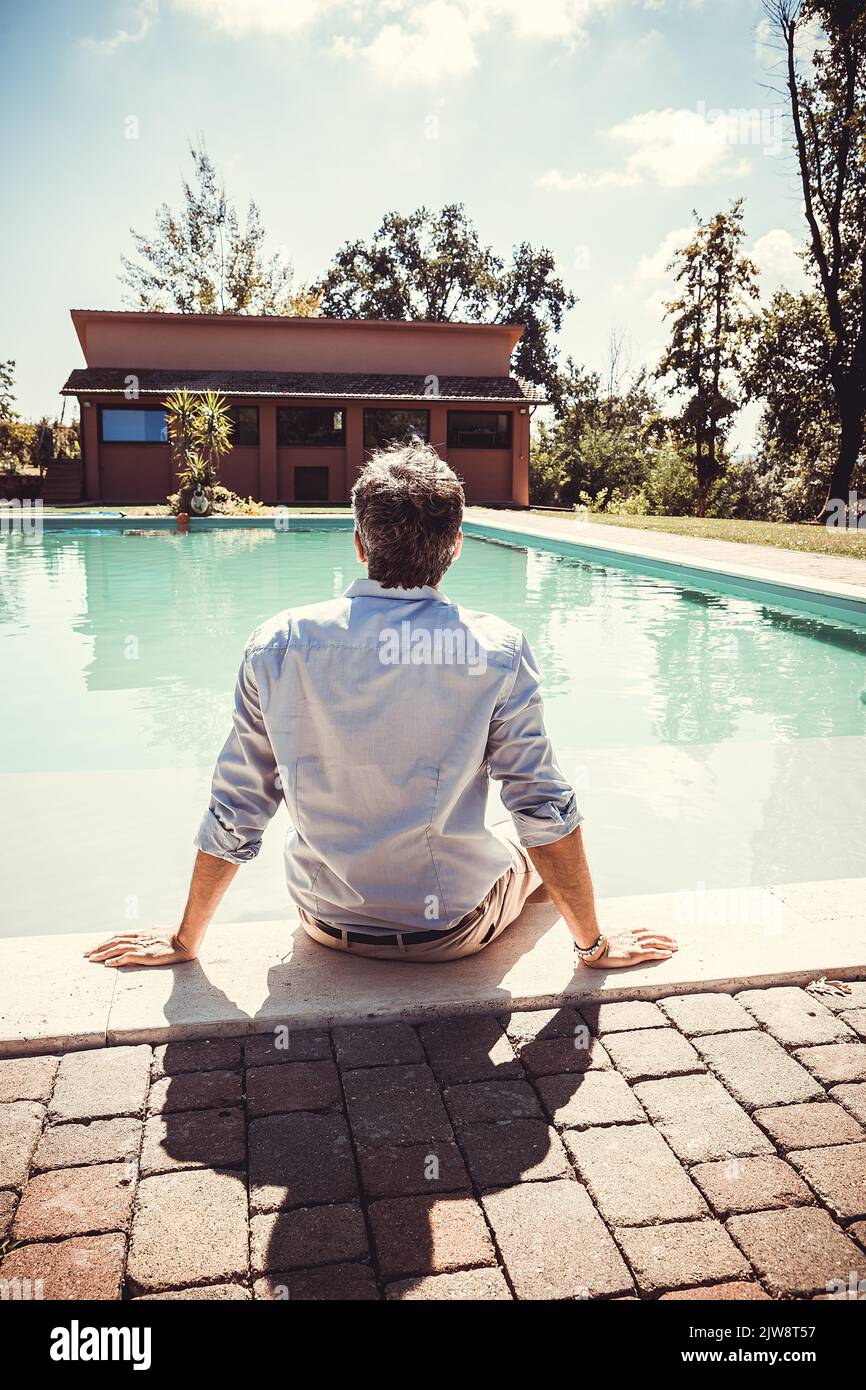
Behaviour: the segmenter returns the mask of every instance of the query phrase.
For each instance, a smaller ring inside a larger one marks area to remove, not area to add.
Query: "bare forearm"
[[[593,886],[583,844],[581,828],[579,825],[574,831],[554,843],[528,849],[530,857],[541,875],[551,899],[561,914],[578,945],[585,948],[593,944],[599,935],[600,930],[596,914]]]
[[[184,949],[195,955],[216,910],[238,869],[238,865],[199,850],[196,857],[187,902],[180,927],[177,933],[177,940]]]

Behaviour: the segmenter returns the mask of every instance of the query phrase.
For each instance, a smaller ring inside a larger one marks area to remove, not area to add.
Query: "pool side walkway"
[[[819,976],[856,977],[866,972],[866,879],[852,879],[695,894],[660,894],[601,899],[600,918],[611,935],[642,924],[676,936],[681,948],[669,961],[622,971],[575,969],[571,937],[551,903],[532,903],[492,947],[462,962],[429,966],[382,962],[332,952],[310,940],[288,908],[286,920],[211,925],[199,960],[175,968],[111,970],[84,960],[83,952],[94,945],[94,933],[0,939],[0,1056],[35,1054],[55,1049],[248,1035],[278,1027],[324,1027],[376,1021],[424,1022],[440,1016],[546,1008],[583,1000],[632,1000],[715,990],[726,992],[769,984],[806,985]]]
[[[4,1298],[275,1300],[795,1300],[860,1298],[866,1283],[866,982],[821,998],[794,987],[604,1004],[407,1023],[273,1031],[262,1036],[127,1046],[0,1061],[0,1287]]]
[[[468,507],[465,520],[504,531],[515,530],[534,535],[540,540],[564,541],[600,550],[617,551],[626,556],[701,568],[719,575],[727,574],[786,583],[818,590],[851,592],[852,597],[866,598],[866,560],[845,556],[835,556],[752,544],[685,536],[669,533],[598,524],[583,520],[579,514],[558,516],[542,515],[537,513]]]

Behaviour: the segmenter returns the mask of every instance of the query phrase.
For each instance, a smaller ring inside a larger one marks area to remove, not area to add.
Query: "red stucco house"
[[[528,505],[530,415],[544,393],[510,375],[510,358],[522,326],[72,310],[72,318],[87,365],[72,372],[62,392],[80,403],[85,499],[106,502],[159,502],[176,489],[162,408],[166,395],[177,388],[221,391],[232,405],[234,444],[221,469],[221,482],[239,494],[270,503],[345,502],[363,461],[379,443],[414,432],[429,440],[464,479],[469,502]]]

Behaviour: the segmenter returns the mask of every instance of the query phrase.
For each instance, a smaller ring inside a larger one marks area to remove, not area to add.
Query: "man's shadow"
[[[404,1043],[392,1054],[379,1047],[372,1066],[348,1059],[338,1071],[331,1037],[322,1045],[324,1029],[291,1016],[293,961],[268,969],[268,995],[256,1013],[248,1014],[211,981],[199,960],[173,968],[172,992],[164,1007],[168,1023],[188,1020],[190,994],[220,1023],[211,1070],[190,1070],[189,1043],[168,1042],[164,1062],[166,1078],[157,1140],[145,1145],[143,1176],[179,1167],[217,1169],[249,1188],[253,1277],[272,1298],[346,1297],[334,1266],[371,1264],[382,1287],[394,1281],[412,1285],[437,1270],[430,1216],[431,1202],[459,1201],[524,1181],[571,1176],[548,1108],[534,1102],[533,1073],[557,1075],[556,1109],[564,1107],[580,1088],[592,1039],[567,999],[523,1045],[498,1043],[499,1062],[488,1054],[517,1010],[509,991],[500,987],[468,1028],[464,1056],[439,1047],[416,1049],[408,1061]],[[551,929],[556,910],[547,904],[529,908],[483,955],[489,972],[503,977],[538,936]],[[364,1256],[361,1224],[346,1217],[356,1235],[323,1264],[321,1251],[304,1256],[305,1228],[314,1242],[339,1216],[333,1205],[361,1202],[370,1254]],[[401,1127],[399,1107],[413,1108],[418,1090],[426,1090],[435,1118],[426,1137],[408,1143],[411,1121]],[[428,965],[432,1001],[442,980],[456,984],[478,956],[442,965]],[[489,1085],[507,1081],[513,1107],[498,1111]],[[426,1027],[441,1037],[436,1018],[448,1020],[447,1008],[412,1026],[423,1043]],[[399,972],[403,964],[354,958],[351,971],[372,967]],[[221,1066],[235,1044],[244,1047],[244,1065]],[[350,1297],[377,1297],[369,1277],[359,1287]],[[388,1210],[369,1207],[387,1197],[407,1198]],[[432,1068],[435,1092],[445,1092],[445,1109],[432,1098],[428,1068]],[[333,951],[333,972],[347,968],[347,957]],[[304,937],[303,955],[326,949]],[[376,1028],[377,1022],[330,1026]],[[499,1021],[501,1033],[490,1025],[491,1016]],[[316,1268],[311,1280],[299,1271]],[[240,1090],[229,1072],[240,1073]],[[387,1169],[400,1171],[391,1183]]]

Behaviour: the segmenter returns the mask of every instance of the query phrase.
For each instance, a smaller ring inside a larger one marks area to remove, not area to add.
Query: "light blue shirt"
[[[544,726],[538,668],[523,633],[497,617],[460,608],[434,587],[388,588],[361,578],[337,599],[285,611],[257,629],[249,639],[237,679],[232,730],[216,763],[211,800],[195,841],[200,850],[238,864],[256,856],[264,829],[283,800],[292,825],[284,847],[288,888],[294,902],[314,917],[336,926],[446,930],[475,908],[510,865],[508,850],[484,823],[491,777],[501,784],[501,795],[524,847],[548,844],[570,833],[582,820],[572,789],[559,770]]]

